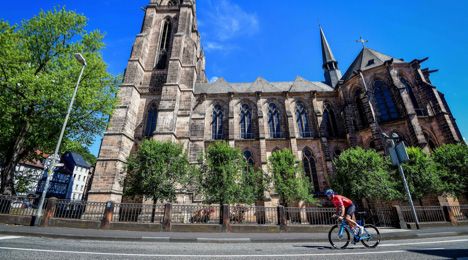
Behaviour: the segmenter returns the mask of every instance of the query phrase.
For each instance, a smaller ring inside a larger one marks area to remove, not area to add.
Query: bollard
[[[103,229],[108,229],[110,228],[110,224],[112,220],[113,216],[114,208],[114,202],[112,201],[108,201],[106,204],[105,210],[101,222],[100,228]]]
[[[287,223],[286,214],[284,206],[281,206],[281,205],[277,207],[278,225],[280,226],[280,230],[283,231],[287,231]]]
[[[163,222],[162,225],[163,231],[168,232],[172,231],[171,230],[171,219],[172,205],[171,203],[167,203],[166,205],[165,203],[164,212]]]
[[[57,202],[57,198],[53,197],[51,198],[49,198],[47,202],[47,206],[43,215],[41,226],[45,227],[49,226],[49,221],[52,217],[53,218],[55,211]]]
[[[223,232],[231,232],[230,219],[230,212],[229,205],[227,205],[223,204],[221,209],[222,211],[221,219],[222,229]]]

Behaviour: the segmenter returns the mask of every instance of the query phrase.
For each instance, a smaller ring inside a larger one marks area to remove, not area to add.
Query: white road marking
[[[13,239],[21,238],[21,236],[2,236],[4,237],[0,237],[0,240],[4,240]]]
[[[382,244],[378,246],[380,247],[389,247],[400,246],[413,245],[432,244],[446,243],[459,242],[463,242],[468,241],[468,239],[460,239],[456,240],[446,240],[432,241],[414,242],[405,243],[393,244]]]

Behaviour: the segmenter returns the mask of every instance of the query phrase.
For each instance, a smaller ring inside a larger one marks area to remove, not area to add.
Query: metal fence
[[[4,214],[20,216],[31,216],[36,214],[37,204],[34,198],[29,198],[26,196],[0,196],[0,214]],[[47,207],[47,200],[45,200],[43,208]]]
[[[328,208],[310,207],[304,208],[290,207],[286,207],[285,210],[287,221],[287,225],[299,225],[303,224],[316,225],[330,225],[336,222],[331,217],[335,212],[335,208]]]
[[[252,206],[235,205],[230,207],[230,216],[229,216],[231,224],[249,224],[270,225],[274,225],[278,224],[277,207]]]
[[[163,219],[164,215],[164,205],[160,204],[152,204],[130,203],[116,203],[114,206],[114,212],[112,220],[114,222],[128,222],[151,223],[161,223]]]
[[[452,213],[455,218],[458,222],[468,222],[468,205],[461,205],[459,206],[450,206],[448,207],[449,209]]]
[[[393,207],[378,207],[369,210],[370,215],[366,221],[367,224],[372,224],[381,227],[394,227],[398,226],[399,219],[398,215],[396,211]]]
[[[187,223],[210,224],[220,224],[220,205],[172,205],[171,220],[172,223]]]
[[[445,219],[445,215],[442,206],[415,206],[415,207],[419,222],[443,222],[448,221]],[[415,222],[412,212],[411,207],[407,206],[402,206],[401,209],[404,219],[407,222]]]
[[[76,219],[96,221],[101,221],[106,207],[106,203],[104,202],[75,201],[67,200],[57,200],[54,214],[54,218],[71,219]]]

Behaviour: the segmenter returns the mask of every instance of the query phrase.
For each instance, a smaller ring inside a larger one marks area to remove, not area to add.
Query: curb
[[[273,239],[265,238],[267,239],[259,238],[222,238],[184,238],[162,237],[122,237],[100,236],[92,236],[72,235],[62,234],[60,235],[48,233],[38,233],[18,232],[6,231],[0,233],[7,235],[17,235],[39,237],[54,238],[69,239],[71,240],[76,239],[118,241],[125,241],[158,242],[167,243],[171,242],[178,243],[297,243],[320,242],[328,242],[325,233],[323,238],[314,238],[310,239],[296,238],[283,238]],[[442,235],[446,237],[455,236],[468,235],[468,232],[441,232],[439,233],[433,233],[407,234],[403,233],[395,234],[382,234],[382,240],[414,239],[426,238],[430,238]]]

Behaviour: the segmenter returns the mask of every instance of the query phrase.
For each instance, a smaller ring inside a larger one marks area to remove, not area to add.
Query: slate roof
[[[403,63],[404,61],[400,59],[397,59],[374,50],[364,47],[353,62],[348,69],[342,78],[342,80],[346,81],[353,77],[353,71],[357,71],[361,70],[362,71],[382,65],[386,61],[393,59],[395,63]]]
[[[270,82],[260,77],[251,83],[228,83],[222,78],[218,78],[215,82],[209,83],[199,83],[195,84],[194,93],[197,94],[215,94],[238,93],[257,93],[255,92],[270,93],[295,92],[308,92],[312,91],[323,92],[335,91],[332,87],[322,82],[311,82],[300,77],[296,77],[295,81],[285,82]]]
[[[321,43],[322,54],[323,64],[325,64],[331,61],[336,61],[330,47],[323,31],[322,27],[320,27],[320,31]]]
[[[77,166],[85,168],[90,168],[91,166],[80,154],[73,152],[66,152],[64,155],[65,158],[73,160],[73,161],[75,164]]]

